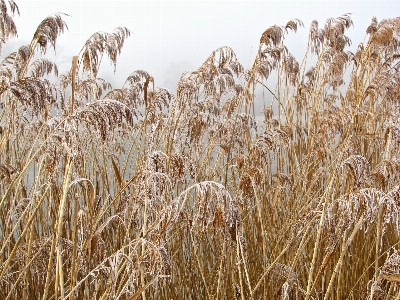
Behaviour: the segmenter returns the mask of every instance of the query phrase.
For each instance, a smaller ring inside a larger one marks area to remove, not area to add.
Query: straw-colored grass
[[[347,51],[350,41],[345,35],[352,22],[349,14],[329,20],[322,26],[312,21],[305,57],[300,64],[284,45],[284,38],[304,24],[299,20],[292,20],[284,26],[273,25],[262,33],[256,58],[250,69],[244,69],[230,47],[215,49],[197,70],[183,74],[177,85],[176,94],[156,86],[157,80],[143,70],[133,71],[122,87],[114,89],[97,75],[102,59],[110,59],[114,67],[125,40],[131,34],[127,28],[118,28],[112,33],[99,32],[92,35],[71,63],[71,72],[59,75],[57,66],[42,56],[49,47],[56,47],[56,38],[67,28],[61,13],[46,18],[38,27],[31,43],[4,58],[0,67],[0,299],[362,299],[400,299],[400,257],[399,253],[400,207],[400,18],[378,21],[374,18],[355,54]],[[16,4],[2,2],[1,46],[17,32],[11,16],[18,10]],[[277,79],[275,88],[268,83],[270,75]],[[267,103],[261,112],[258,100]],[[308,61],[311,56],[315,57],[313,67]]]

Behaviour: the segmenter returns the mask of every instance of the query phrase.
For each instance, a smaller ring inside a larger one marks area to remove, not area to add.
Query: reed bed
[[[400,208],[400,19],[373,20],[355,54],[345,50],[352,43],[345,34],[352,22],[350,14],[328,19],[322,27],[316,20],[311,23],[305,56],[299,63],[283,42],[304,24],[295,18],[283,26],[274,25],[262,33],[256,58],[249,69],[243,68],[232,49],[226,46],[216,49],[197,70],[182,74],[175,93],[156,86],[157,80],[144,70],[133,71],[122,87],[116,88],[97,76],[102,60],[109,59],[114,67],[130,30],[119,26],[111,33],[95,32],[71,61],[71,71],[58,75],[57,65],[45,58],[46,50],[56,47],[57,37],[67,29],[63,14],[53,14],[39,24],[30,44],[21,47],[3,59],[0,66],[0,299],[351,299],[400,299],[400,256],[399,252]],[[15,2],[1,0],[1,46],[17,33],[12,17],[19,12]],[[274,88],[267,81],[271,75],[277,79]]]

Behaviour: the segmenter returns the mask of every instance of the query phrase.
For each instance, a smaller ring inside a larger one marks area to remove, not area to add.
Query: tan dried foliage
[[[299,60],[286,47],[285,40],[304,25],[296,18],[283,26],[273,25],[262,33],[255,61],[245,70],[232,48],[224,46],[214,50],[196,70],[183,73],[174,91],[159,87],[157,79],[144,70],[133,71],[121,87],[112,88],[108,81],[98,77],[103,57],[108,57],[115,71],[118,57],[131,31],[121,26],[111,33],[97,32],[90,37],[74,59],[70,71],[59,76],[57,66],[45,56],[49,45],[55,49],[58,36],[67,28],[63,14],[53,14],[39,24],[31,42],[5,57],[0,64],[0,245],[0,299],[267,299],[396,299],[399,289],[398,250],[400,226],[400,85],[399,18],[372,21],[366,31],[368,35],[353,54],[347,50],[351,43],[346,31],[353,25],[350,14],[328,19],[321,28],[316,20],[311,23],[304,59]],[[17,32],[11,16],[20,11],[13,1],[0,0],[0,48]]]

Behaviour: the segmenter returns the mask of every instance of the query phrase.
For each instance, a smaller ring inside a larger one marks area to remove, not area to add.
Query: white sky
[[[235,51],[240,62],[247,68],[254,57],[260,37],[264,30],[275,24],[284,25],[294,17],[304,21],[305,28],[300,28],[297,34],[288,34],[285,44],[300,62],[306,48],[309,27],[313,19],[317,19],[321,28],[328,17],[339,17],[345,13],[351,13],[354,25],[347,33],[353,43],[349,50],[354,51],[359,43],[363,41],[366,29],[375,15],[379,20],[400,16],[400,6],[397,1],[222,1],[62,1],[58,0],[46,1],[29,1],[15,0],[20,10],[20,17],[15,17],[19,38],[12,40],[2,50],[1,57],[17,50],[18,46],[29,43],[39,23],[50,14],[57,12],[67,13],[72,17],[65,17],[69,30],[58,39],[57,53],[53,57],[62,73],[70,69],[72,56],[77,55],[87,39],[96,31],[112,32],[117,26],[124,26],[130,29],[133,34],[127,39],[117,64],[117,72],[114,77],[110,63],[105,59],[98,76],[110,81],[115,88],[121,87],[127,76],[134,71],[141,69],[152,74],[158,87],[166,87],[174,91],[182,72],[197,69],[212,51],[222,46],[230,46]]]

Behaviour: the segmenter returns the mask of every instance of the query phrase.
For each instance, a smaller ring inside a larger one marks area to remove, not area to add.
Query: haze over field
[[[112,69],[108,61],[104,61],[99,76],[110,81],[115,88],[120,87],[131,72],[140,69],[148,71],[156,80],[156,86],[165,87],[175,92],[178,80],[184,71],[193,71],[216,49],[223,46],[231,47],[244,67],[248,68],[255,58],[261,33],[267,28],[275,24],[283,25],[292,19],[297,18],[304,22],[304,28],[300,28],[296,34],[289,34],[285,44],[299,61],[305,53],[310,24],[315,18],[322,25],[328,18],[340,16],[350,12],[355,25],[346,32],[353,43],[348,50],[355,52],[359,43],[363,41],[366,29],[375,15],[379,21],[385,18],[392,18],[400,15],[400,6],[397,1],[181,1],[63,1],[59,0],[45,1],[18,1],[21,17],[15,17],[19,37],[18,41],[10,41],[8,47],[1,53],[2,57],[15,48],[14,42],[20,45],[29,43],[38,24],[47,16],[56,12],[63,12],[72,16],[66,19],[69,30],[58,38],[57,54],[54,58],[61,72],[69,71],[72,56],[78,54],[86,41],[94,32],[101,31],[111,32],[118,26],[124,26],[131,30],[132,35],[126,42],[118,63],[116,76],[109,76]]]

